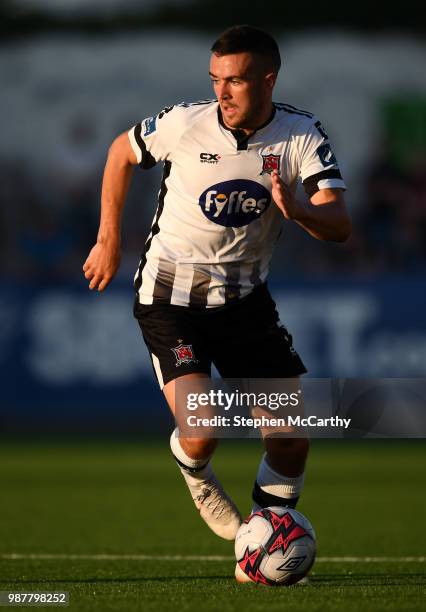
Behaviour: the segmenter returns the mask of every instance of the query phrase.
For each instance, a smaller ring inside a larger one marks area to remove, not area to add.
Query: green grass
[[[0,452],[1,505],[0,510],[0,554],[119,555],[216,555],[233,557],[233,544],[217,539],[199,519],[182,479],[170,458],[167,442],[150,443],[123,442],[3,443]],[[220,561],[39,559],[8,559],[0,557],[0,589],[17,591],[66,590],[70,592],[70,609],[91,612],[114,610],[240,610],[330,611],[353,610],[424,610],[424,562],[316,562],[309,585],[286,588],[271,588],[253,585],[238,585],[233,578],[233,559]],[[313,442],[304,494],[298,508],[309,517],[317,532],[319,557],[352,556],[417,557],[425,555],[424,525],[426,456],[424,442],[369,441],[359,442]],[[215,456],[216,471],[244,513],[250,510],[250,492],[261,450],[258,441],[225,442]]]

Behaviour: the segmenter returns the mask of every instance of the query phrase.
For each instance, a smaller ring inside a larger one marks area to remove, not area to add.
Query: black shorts
[[[208,309],[171,305],[142,305],[135,301],[134,314],[138,321],[152,360],[154,370],[161,388],[171,380],[190,373],[205,373],[210,375],[213,362],[222,378],[290,378],[308,372],[292,344],[292,337],[280,321],[276,306],[265,284],[257,287],[250,295],[231,304]]]

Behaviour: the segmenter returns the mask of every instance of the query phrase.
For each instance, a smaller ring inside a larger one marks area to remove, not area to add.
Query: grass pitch
[[[70,591],[70,609],[89,612],[176,609],[180,611],[218,610],[273,611],[383,611],[423,610],[425,606],[425,538],[424,534],[426,454],[424,442],[366,441],[313,442],[304,494],[298,507],[311,521],[318,535],[318,557],[308,586],[272,588],[234,582],[233,544],[217,539],[199,519],[179,472],[170,457],[167,439],[157,442],[6,442],[0,448],[0,476],[2,484],[0,566],[0,590],[25,591]],[[215,455],[215,469],[244,514],[249,513],[251,488],[261,451],[259,441],[224,442]]]

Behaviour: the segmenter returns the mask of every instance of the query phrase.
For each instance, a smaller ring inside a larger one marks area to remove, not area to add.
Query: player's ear
[[[268,88],[272,90],[275,85],[277,78],[277,74],[273,72],[272,72],[265,74],[265,81]]]

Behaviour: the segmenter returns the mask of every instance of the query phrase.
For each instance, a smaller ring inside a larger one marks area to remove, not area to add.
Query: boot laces
[[[214,483],[209,483],[209,485],[203,487],[201,492],[195,499],[201,504],[208,509],[216,518],[220,518],[224,514],[228,512],[228,509],[224,503],[223,493],[218,488]]]

